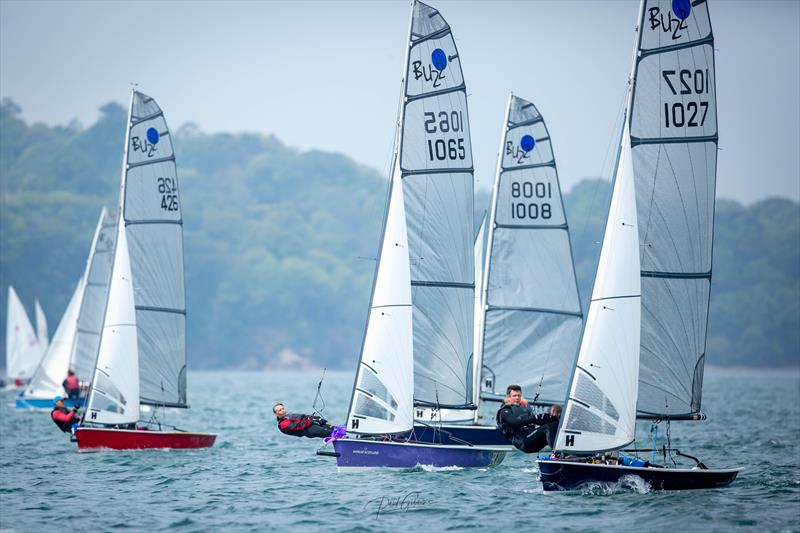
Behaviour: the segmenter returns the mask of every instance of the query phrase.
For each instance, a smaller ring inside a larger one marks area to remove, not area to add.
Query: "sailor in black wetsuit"
[[[536,453],[548,445],[552,448],[555,440],[561,409],[560,405],[551,405],[550,414],[535,415],[522,397],[521,387],[517,385],[510,385],[507,389],[507,394],[504,405],[498,411],[496,417],[497,427],[512,443],[518,449],[526,453]]]
[[[311,438],[324,438],[330,436],[334,428],[328,424],[328,421],[318,416],[314,416],[301,414],[287,414],[283,404],[278,403],[273,406],[273,411],[276,416],[279,430],[284,434],[301,437],[303,436]]]

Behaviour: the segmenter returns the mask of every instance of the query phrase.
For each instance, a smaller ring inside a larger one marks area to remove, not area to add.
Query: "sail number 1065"
[[[534,183],[528,182],[512,182],[511,187],[511,197],[519,201],[512,200],[511,207],[511,219],[550,219],[552,216],[552,205],[548,202],[538,202],[537,199],[548,199],[552,198],[552,186],[550,183],[538,182]]]
[[[463,138],[452,138],[447,140],[441,139],[428,139],[427,144],[429,159],[430,161],[439,160],[437,161],[452,160],[464,160],[466,157],[466,146]],[[461,112],[452,111],[452,112],[441,111],[437,114],[432,112],[424,112],[425,119],[424,123],[426,133],[430,134],[439,133],[463,132],[464,126],[463,116]]]

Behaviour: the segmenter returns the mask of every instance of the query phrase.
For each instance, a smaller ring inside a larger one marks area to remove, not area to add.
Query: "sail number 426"
[[[512,201],[511,208],[511,215],[512,219],[550,219],[552,216],[552,208],[549,202],[538,203],[536,202]],[[512,198],[527,199],[537,199],[552,198],[552,189],[550,183],[512,182],[511,187],[511,194]]]
[[[463,130],[464,125],[462,112],[455,111],[451,112],[442,111],[438,113],[428,112],[424,113],[425,120],[424,124],[426,133],[430,134],[439,132],[444,133],[458,132]],[[452,138],[447,140],[441,139],[428,139],[427,142],[429,160],[454,160],[458,159],[463,160],[466,158],[466,148],[463,138]]]
[[[696,69],[696,70],[683,69],[679,71],[673,70],[662,70],[662,76],[673,95],[708,94],[710,83],[709,70]],[[707,101],[692,102],[685,103],[681,102],[672,103],[664,102],[664,119],[666,128],[675,127],[702,127],[705,121],[709,105]]]
[[[158,177],[157,181],[158,191],[161,195],[161,209],[167,211],[177,211],[179,207],[178,203],[178,199],[176,179],[171,177]]]

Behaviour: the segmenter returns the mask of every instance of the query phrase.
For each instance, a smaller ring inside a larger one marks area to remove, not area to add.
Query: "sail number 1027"
[[[511,219],[550,219],[552,216],[552,205],[548,202],[539,202],[538,199],[548,199],[552,198],[552,187],[550,183],[538,182],[534,183],[528,182],[512,182],[511,187],[511,195],[513,199],[520,199],[516,201],[512,200],[511,207]]]
[[[698,69],[694,70],[684,69],[679,71],[673,70],[662,70],[662,76],[673,95],[689,95],[693,94],[702,95],[709,94],[710,81],[709,70]],[[675,127],[702,127],[705,122],[709,106],[709,102],[700,100],[687,102],[664,103],[664,119],[666,128]]]

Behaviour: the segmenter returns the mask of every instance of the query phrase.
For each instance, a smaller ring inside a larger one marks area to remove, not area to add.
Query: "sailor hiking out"
[[[278,403],[273,406],[273,411],[276,416],[279,430],[285,434],[299,437],[320,438],[330,437],[334,428],[328,424],[328,421],[318,416],[301,414],[287,414],[283,403]]]

